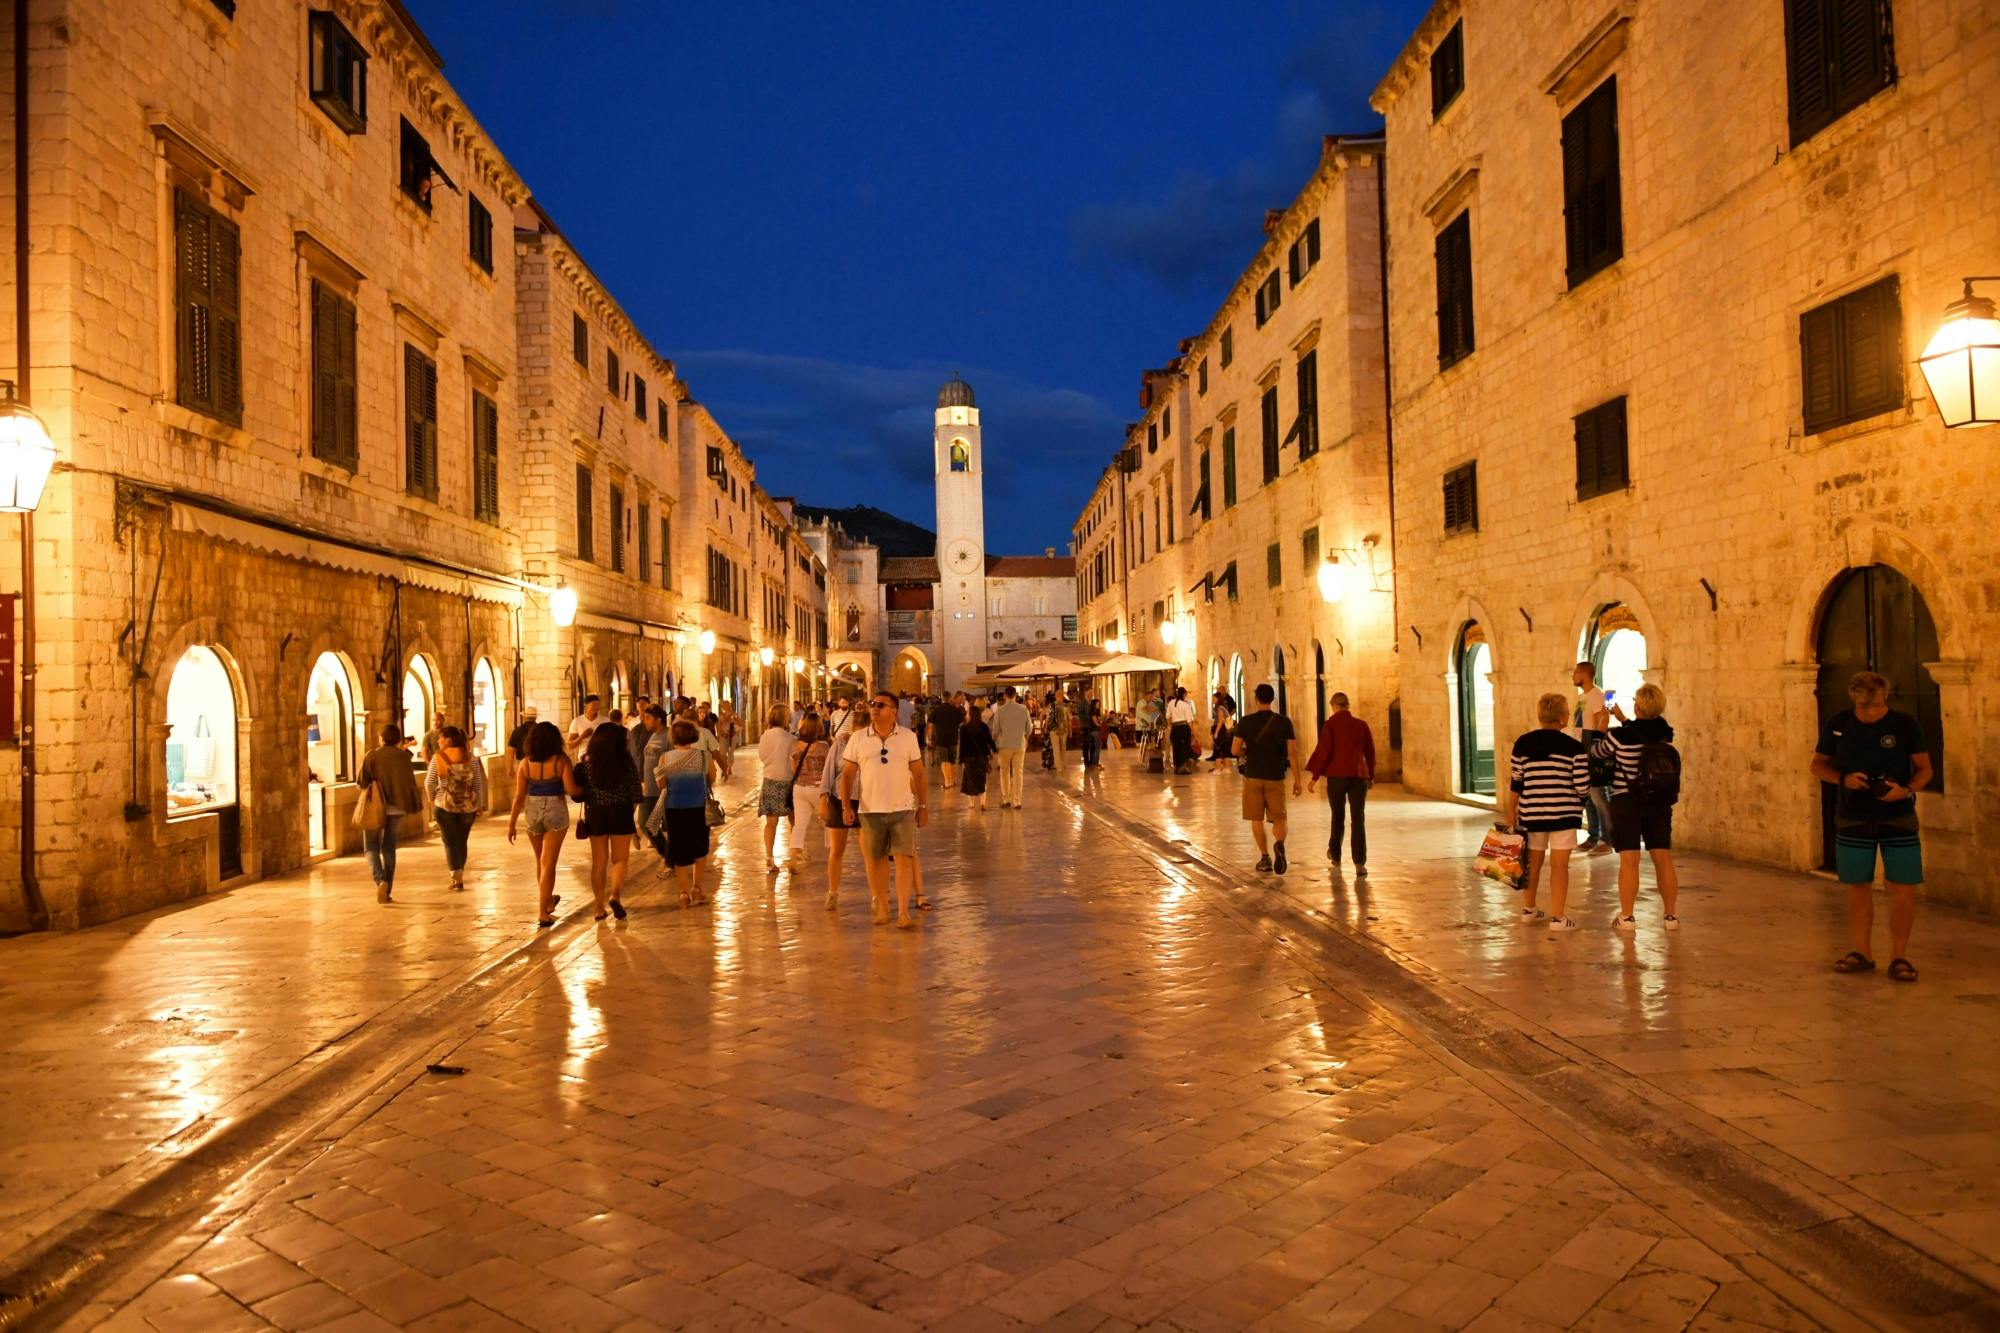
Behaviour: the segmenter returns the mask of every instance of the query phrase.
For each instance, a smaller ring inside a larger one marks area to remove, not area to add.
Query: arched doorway
[[[169,682],[166,706],[167,737],[165,747],[167,812],[169,820],[213,814],[219,821],[219,878],[226,881],[242,874],[238,771],[239,719],[236,693],[229,669],[215,648],[199,644],[190,646],[174,666]]]
[[[864,694],[867,684],[862,667],[858,663],[846,662],[837,666],[830,684],[831,695],[836,698],[848,699]]]
[[[1625,603],[1613,603],[1597,609],[1580,634],[1577,661],[1591,661],[1596,671],[1597,684],[1606,692],[1607,705],[1620,706],[1630,717],[1632,699],[1638,688],[1645,683],[1644,673],[1649,665],[1648,645],[1643,628],[1635,612]]]
[[[1482,626],[1474,620],[1462,628],[1453,657],[1457,680],[1455,706],[1460,758],[1458,780],[1461,793],[1492,796],[1496,791],[1492,674],[1493,657]]]
[[[632,707],[631,669],[623,660],[614,662],[610,676],[608,692],[609,697],[605,702],[606,711],[617,710],[623,718]]]
[[[425,654],[415,654],[407,665],[402,682],[400,727],[405,737],[421,738],[430,730],[433,718],[441,707],[441,692],[438,687],[438,673]]]
[[[1239,716],[1248,708],[1244,688],[1243,662],[1240,654],[1232,654],[1230,662],[1228,692],[1232,699]]]
[[[906,647],[899,651],[892,665],[889,688],[897,694],[915,695],[924,692],[925,682],[929,675],[928,661],[922,651],[913,647]]]
[[[1325,658],[1323,645],[1315,640],[1313,646],[1314,659],[1313,663],[1315,690],[1315,708],[1316,728],[1323,728],[1328,714],[1328,694]]]
[[[1875,671],[1890,680],[1890,706],[1915,716],[1925,732],[1934,767],[1929,791],[1944,791],[1944,739],[1939,689],[1924,664],[1941,658],[1934,621],[1920,591],[1896,569],[1880,564],[1849,569],[1835,579],[1824,601],[1817,636],[1818,673],[1817,696],[1820,726],[1851,705],[1847,687],[1853,673]],[[1822,867],[1833,866],[1833,818],[1837,788],[1822,783]]]
[[[1289,716],[1288,684],[1286,674],[1286,659],[1281,645],[1273,644],[1271,648],[1271,683],[1275,692],[1275,708],[1279,714]]]
[[[308,772],[308,842],[310,854],[322,854],[336,849],[334,803],[328,799],[331,788],[353,780],[360,756],[366,750],[365,719],[356,718],[354,702],[359,686],[352,666],[338,653],[324,651],[314,662],[307,685],[305,742]]]
[[[490,659],[481,656],[475,664],[472,681],[471,717],[472,727],[468,740],[474,755],[491,755],[499,753],[507,734],[507,700],[500,690],[498,678]]]

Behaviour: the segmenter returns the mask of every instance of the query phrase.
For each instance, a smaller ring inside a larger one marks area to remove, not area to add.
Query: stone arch
[[[208,843],[202,890],[215,889],[222,881],[213,818],[170,822],[167,789],[168,698],[175,668],[191,646],[210,648],[223,667],[235,700],[235,810],[237,851],[242,879],[260,875],[258,806],[261,798],[261,761],[267,757],[255,746],[256,724],[266,704],[254,675],[246,671],[220,616],[194,616],[165,638],[148,694],[144,752],[145,800],[151,811],[156,846]]]
[[[1973,623],[1942,564],[1906,532],[1885,524],[1858,521],[1813,561],[1798,588],[1787,620],[1783,649],[1786,663],[1813,664],[1817,662],[1819,625],[1841,575],[1850,569],[1877,564],[1891,566],[1908,579],[1922,595],[1937,632],[1941,660],[1948,662],[1964,661],[1974,655],[1969,637]]]
[[[1668,665],[1669,641],[1665,624],[1638,586],[1621,574],[1605,571],[1595,576],[1572,602],[1573,612],[1564,623],[1564,630],[1570,636],[1564,642],[1573,645],[1579,632],[1606,607],[1621,603],[1629,607],[1638,619],[1645,637],[1648,657],[1647,677],[1663,673]]]
[[[1504,656],[1511,656],[1511,648],[1503,655],[1501,644],[1506,636],[1501,633],[1501,625],[1476,596],[1468,594],[1460,597],[1454,606],[1453,614],[1440,626],[1436,647],[1428,643],[1424,646],[1442,655],[1445,672],[1456,675],[1456,654],[1459,637],[1467,624],[1475,621],[1483,627],[1497,663]]]

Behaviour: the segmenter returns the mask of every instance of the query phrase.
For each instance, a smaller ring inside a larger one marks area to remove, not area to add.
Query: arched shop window
[[[490,755],[499,753],[507,733],[506,718],[506,701],[499,690],[497,677],[490,659],[481,657],[475,665],[472,683],[472,700],[471,715],[473,731],[469,738],[473,752],[480,755]]]
[[[353,690],[349,670],[337,653],[322,653],[315,662],[308,681],[306,735],[308,765],[313,780],[325,786],[353,779],[356,766]]]
[[[1632,700],[1638,688],[1645,683],[1644,673],[1648,666],[1648,645],[1636,614],[1626,604],[1618,603],[1601,608],[1586,627],[1580,639],[1578,661],[1591,661],[1596,669],[1598,686],[1605,690],[1608,704],[1622,707],[1627,716],[1632,716]]]
[[[427,659],[420,654],[411,659],[402,681],[400,727],[406,737],[422,738],[430,729],[432,719],[439,706],[439,693],[436,676]]]
[[[1459,791],[1472,794],[1491,795],[1495,793],[1494,699],[1490,674],[1494,669],[1493,656],[1482,626],[1472,621],[1462,629],[1455,657],[1457,676],[1456,708],[1460,747]]]
[[[214,649],[198,645],[190,647],[176,664],[170,679],[167,701],[166,775],[169,816],[183,816],[234,805],[237,799],[237,709],[233,686],[227,669]]]

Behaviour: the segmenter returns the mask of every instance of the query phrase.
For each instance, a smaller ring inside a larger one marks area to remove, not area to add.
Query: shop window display
[[[472,685],[472,710],[473,734],[470,739],[473,753],[483,755],[498,754],[507,734],[506,717],[506,701],[500,694],[497,677],[490,659],[480,658],[475,667]]]
[[[233,805],[237,798],[237,714],[233,688],[226,668],[214,650],[198,645],[189,648],[177,663],[170,679],[167,702],[168,736],[165,751],[169,817],[189,815]]]

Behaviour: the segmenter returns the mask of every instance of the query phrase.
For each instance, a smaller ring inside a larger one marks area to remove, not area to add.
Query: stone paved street
[[[1994,1252],[1991,927],[1935,914],[1920,924],[1926,979],[1916,989],[1841,982],[1824,973],[1838,919],[1825,888],[1691,858],[1680,938],[1612,935],[1597,863],[1585,932],[1559,942],[1521,929],[1463,867],[1480,813],[1379,793],[1367,889],[1328,880],[1323,806],[1301,805],[1286,899],[1213,867],[1246,860],[1232,777],[1148,778],[1115,754],[1097,782],[1032,773],[1025,812],[945,810],[926,838],[926,879],[938,905],[915,934],[870,929],[855,858],[840,914],[823,911],[821,876],[764,878],[753,819],[731,821],[715,907],[682,913],[640,874],[630,922],[600,928],[578,915],[539,941],[525,930],[524,854],[482,826],[468,894],[443,891],[433,845],[406,852],[396,908],[376,908],[353,861],[99,930],[2,942],[10,1136],[0,1179],[9,1254],[109,1209],[146,1180],[174,1180],[180,1147],[300,1090],[295,1135],[217,1173],[205,1197],[156,1209],[165,1226],[42,1319],[74,1328],[1239,1328],[1763,1328],[1980,1325]],[[1600,1063],[1652,1091],[1655,1110],[1751,1154],[1839,1226],[1858,1214],[1940,1265],[1890,1296],[1787,1270],[1785,1240],[1716,1202],[1692,1150],[1687,1171],[1656,1170],[1546,1102]],[[1411,986],[1580,1054],[1534,1086],[1452,1031]],[[1337,964],[1351,931],[1373,938],[1390,971]],[[338,1060],[374,1050],[381,1074],[332,1079]],[[390,1042],[400,1015],[422,1029],[407,1049]]]

